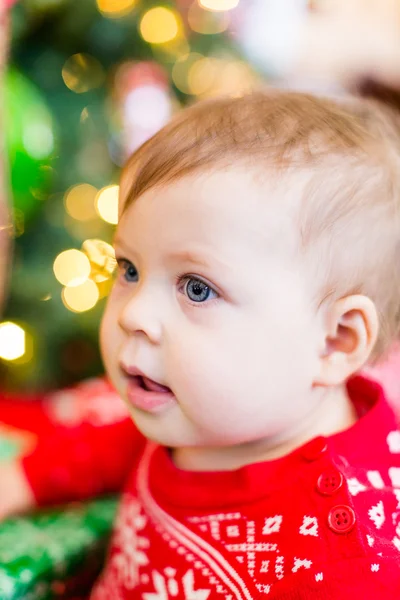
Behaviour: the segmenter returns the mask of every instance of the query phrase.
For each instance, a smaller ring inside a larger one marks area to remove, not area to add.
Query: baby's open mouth
[[[171,393],[170,388],[166,387],[144,376],[140,375],[136,376],[139,386],[146,391],[162,393]]]
[[[176,402],[174,395],[171,389],[143,375],[136,369],[131,369],[131,373],[124,371],[128,377],[126,390],[128,402],[134,407],[148,413],[158,413],[168,406]]]

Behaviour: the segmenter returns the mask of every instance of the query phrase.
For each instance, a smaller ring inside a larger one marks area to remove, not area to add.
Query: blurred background
[[[220,94],[243,94],[268,76],[268,67],[260,74],[252,57],[251,42],[255,40],[254,24],[245,16],[258,0],[177,0],[173,1],[127,0],[24,0],[14,7],[12,13],[12,52],[6,88],[7,153],[9,157],[15,234],[14,266],[7,311],[0,328],[0,377],[5,388],[13,392],[64,386],[102,372],[97,340],[99,322],[105,299],[110,289],[114,264],[111,243],[116,222],[119,171],[127,156],[168,121],[181,107],[198,99]]]

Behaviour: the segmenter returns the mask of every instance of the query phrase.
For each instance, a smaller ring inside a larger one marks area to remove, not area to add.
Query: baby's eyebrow
[[[206,268],[210,268],[212,263],[202,256],[192,251],[188,250],[180,250],[182,251],[177,251],[169,253],[167,258],[171,262],[180,262],[189,263],[200,266]]]
[[[112,244],[114,248],[117,246],[128,252],[129,251],[129,247],[128,246],[121,237],[118,236],[118,232],[117,231],[114,235],[112,240]]]

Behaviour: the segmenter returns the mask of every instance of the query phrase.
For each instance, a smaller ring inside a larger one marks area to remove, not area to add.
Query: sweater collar
[[[358,375],[348,382],[348,392],[359,418],[356,423],[346,430],[328,437],[318,436],[287,455],[275,460],[252,464],[234,471],[218,472],[192,472],[179,469],[174,465],[167,450],[159,445],[151,457],[149,473],[150,490],[160,503],[188,510],[192,508],[215,509],[255,502],[263,498],[286,488],[293,488],[301,477],[307,464],[328,457],[336,466],[351,465],[356,468],[371,468],[389,460],[390,453],[400,453],[400,438],[395,417],[385,398],[382,388],[376,383]]]

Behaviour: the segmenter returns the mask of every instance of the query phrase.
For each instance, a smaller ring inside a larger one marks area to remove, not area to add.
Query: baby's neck
[[[178,448],[173,450],[172,454],[174,462],[178,468],[193,471],[221,471],[234,470],[250,464],[279,458],[291,452],[313,438],[320,435],[328,436],[347,429],[355,423],[357,418],[353,405],[347,393],[346,387],[342,386],[328,391],[323,394],[316,408],[300,425],[272,438],[265,438],[248,443],[231,447],[198,447]]]

